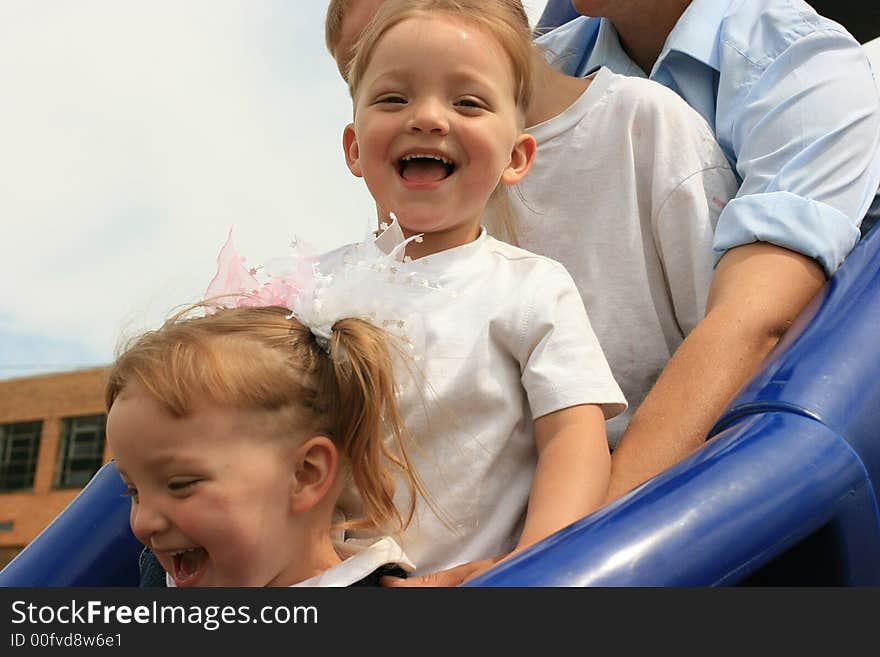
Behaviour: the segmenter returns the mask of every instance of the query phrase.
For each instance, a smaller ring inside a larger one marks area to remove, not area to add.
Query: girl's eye
[[[195,479],[189,479],[187,480],[178,480],[172,481],[167,484],[168,489],[173,492],[178,492],[184,490],[201,480]]]
[[[125,490],[120,494],[124,497],[129,497],[136,501],[137,497],[137,489],[131,486],[127,486]]]
[[[389,95],[379,98],[378,102],[382,104],[406,104],[406,99],[401,96],[397,95]]]
[[[470,98],[464,98],[457,101],[456,104],[457,106],[471,109],[486,109],[485,104],[480,101],[476,99]]]

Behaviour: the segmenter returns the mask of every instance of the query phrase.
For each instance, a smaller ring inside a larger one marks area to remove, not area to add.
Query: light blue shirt
[[[861,221],[880,184],[880,100],[869,62],[856,40],[838,24],[820,16],[801,0],[693,0],[670,33],[649,77],[624,53],[613,25],[606,19],[580,17],[544,35],[538,42],[551,50],[550,61],[569,75],[585,76],[603,65],[621,74],[648,77],[674,90],[705,118],[741,180],[741,189],[720,215],[713,244],[717,260],[730,248],[757,241],[770,242],[815,258],[831,276],[858,241]]]

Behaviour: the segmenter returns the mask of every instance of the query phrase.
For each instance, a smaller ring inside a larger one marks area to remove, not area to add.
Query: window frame
[[[43,419],[35,420],[8,422],[0,424],[0,494],[22,491],[33,490],[43,429]],[[10,470],[21,468],[21,472],[10,474]],[[10,479],[19,479],[18,485],[13,485]],[[14,458],[24,452],[28,454],[23,458]],[[27,441],[26,445],[14,443],[22,440]]]
[[[102,465],[106,442],[106,414],[87,415],[62,418],[62,425],[53,483],[55,489],[83,488]],[[73,467],[77,462],[79,467]]]

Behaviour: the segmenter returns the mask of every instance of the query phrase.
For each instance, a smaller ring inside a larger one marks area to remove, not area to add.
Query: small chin
[[[442,228],[438,223],[435,216],[421,216],[426,213],[416,210],[411,210],[395,213],[396,217],[405,237],[410,237],[411,235],[436,232]]]

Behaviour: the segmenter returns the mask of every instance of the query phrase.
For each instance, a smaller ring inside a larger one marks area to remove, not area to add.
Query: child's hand
[[[381,578],[381,585],[389,587],[450,587],[457,586],[491,568],[505,557],[492,558],[469,562],[438,572],[404,579],[395,577],[387,576]]]

